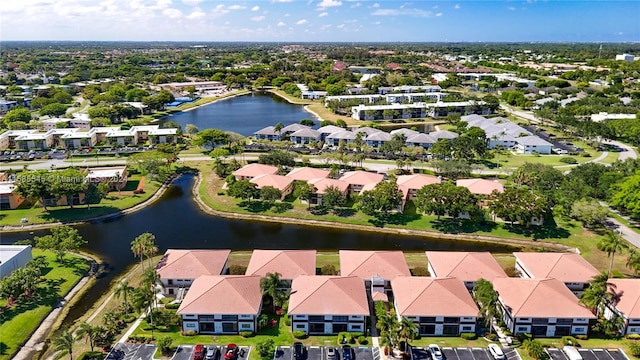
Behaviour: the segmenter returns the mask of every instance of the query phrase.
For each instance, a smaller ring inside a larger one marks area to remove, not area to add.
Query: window
[[[305,328],[305,324],[296,324],[295,328],[298,329],[303,329]]]
[[[571,325],[573,323],[573,319],[557,319],[556,324],[559,325]]]
[[[238,331],[237,324],[238,323],[222,323],[222,331],[225,332],[236,332]]]
[[[222,320],[225,321],[237,321],[238,318],[237,315],[222,315]]]
[[[462,329],[464,331],[472,331],[472,327],[470,326],[463,326]]]
[[[251,329],[252,325],[251,327],[252,324],[248,323],[242,323],[241,326],[242,329]]]
[[[458,335],[459,330],[457,325],[444,325],[443,328],[443,335],[456,336]]]
[[[545,326],[548,322],[548,319],[546,318],[533,318],[532,321],[533,324],[545,324]]]
[[[169,295],[173,295],[174,294],[174,290],[175,289],[172,288],[168,289],[168,293]]]
[[[353,326],[352,324],[352,329],[355,330],[362,330],[362,325],[358,324],[354,324]]]
[[[459,323],[459,318],[457,317],[445,317],[444,319],[444,323]]]
[[[332,320],[335,322],[346,322],[348,321],[348,317],[346,316],[333,316]]]
[[[324,316],[309,316],[309,321],[312,322],[324,322]]]
[[[528,331],[528,327],[518,327],[517,330],[517,332],[526,332]]]
[[[186,327],[189,328],[195,328],[196,326],[196,324],[192,323],[186,323]]]
[[[436,322],[436,318],[434,317],[420,317],[420,322],[423,323],[432,323]]]
[[[173,279],[169,279],[168,281],[168,285],[173,285]]]
[[[420,328],[420,334],[427,335],[431,335],[435,334],[435,325],[421,325]]]
[[[200,321],[205,322],[213,322],[215,319],[216,318],[212,315],[201,315],[199,318]]]

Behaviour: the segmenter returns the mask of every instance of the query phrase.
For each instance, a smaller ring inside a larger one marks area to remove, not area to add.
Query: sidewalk
[[[492,327],[498,336],[499,341],[502,347],[505,348],[509,348],[511,344],[511,337],[507,336],[503,333],[501,328],[497,325],[497,323],[494,318],[492,321]]]

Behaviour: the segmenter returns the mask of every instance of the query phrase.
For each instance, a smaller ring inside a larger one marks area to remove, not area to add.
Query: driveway
[[[117,343],[104,360],[152,360],[154,355],[156,351],[156,346],[151,344],[139,344],[121,343]]]

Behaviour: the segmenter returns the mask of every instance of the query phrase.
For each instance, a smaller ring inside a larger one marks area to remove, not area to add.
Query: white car
[[[505,360],[506,358],[502,350],[498,345],[494,344],[489,344],[488,346],[488,350],[495,360]]]
[[[438,345],[434,344],[430,344],[429,347],[430,352],[431,354],[432,360],[443,360],[443,355]]]

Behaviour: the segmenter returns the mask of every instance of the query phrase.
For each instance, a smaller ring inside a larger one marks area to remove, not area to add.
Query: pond
[[[255,92],[250,94],[220,100],[210,104],[187,111],[173,114],[161,119],[161,122],[169,120],[174,121],[181,125],[184,131],[187,124],[193,124],[201,130],[208,128],[214,128],[238,133],[245,136],[251,135],[256,131],[268,126],[281,122],[285,125],[296,123],[303,119],[312,119],[317,123],[312,114],[305,111],[302,105],[291,104],[279,97],[269,93]]]

